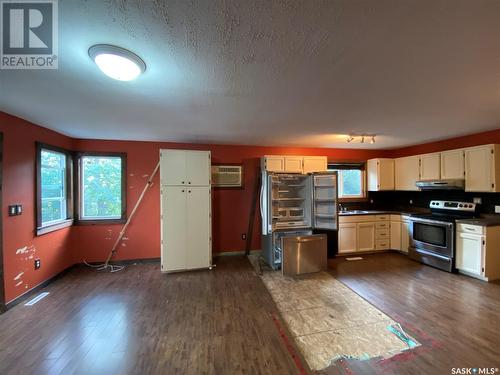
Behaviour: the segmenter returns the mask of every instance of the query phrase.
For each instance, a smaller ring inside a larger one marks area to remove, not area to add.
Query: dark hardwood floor
[[[0,374],[277,374],[299,374],[309,371],[290,337],[268,292],[244,257],[224,257],[219,259],[216,270],[162,275],[157,264],[130,265],[125,271],[114,274],[101,274],[80,266],[44,289],[52,294],[31,307],[20,304],[0,316]],[[450,274],[410,261],[398,254],[364,255],[364,260],[348,262],[338,258],[331,262],[331,273],[356,292],[397,321],[423,345],[419,348],[385,360],[344,360],[321,372],[327,374],[450,374],[453,367],[500,367],[500,285],[486,283],[459,275]]]
[[[301,374],[277,328],[285,325],[274,320],[279,314],[269,294],[245,257],[223,257],[218,260],[216,270],[162,275],[157,264],[130,265],[125,271],[113,274],[101,274],[85,268],[78,268],[44,289],[51,294],[30,308],[21,303],[0,316],[0,374],[189,374]],[[292,343],[292,350],[298,351]]]
[[[402,324],[404,329],[421,343],[421,347],[385,360],[356,361],[351,359],[337,365],[347,373],[366,374],[452,374],[452,368],[494,368],[487,374],[500,373],[493,370],[500,368],[500,283],[487,283],[460,275],[447,273],[409,260],[403,255],[392,253],[364,256],[362,261],[346,261],[341,258],[330,261],[331,272],[334,276],[368,301]],[[338,369],[330,368],[323,373],[338,373]]]

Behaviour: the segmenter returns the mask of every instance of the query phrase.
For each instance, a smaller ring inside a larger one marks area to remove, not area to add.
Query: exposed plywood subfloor
[[[321,370],[331,365],[340,358],[352,358],[365,359],[377,357],[389,357],[408,349],[408,345],[386,328],[396,322],[369,303],[329,274],[325,272],[295,277],[283,277],[280,272],[264,272],[262,278],[303,355],[312,370]]]

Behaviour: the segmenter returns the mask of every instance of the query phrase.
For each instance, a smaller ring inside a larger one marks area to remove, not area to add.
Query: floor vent
[[[51,293],[47,292],[44,292],[42,293],[41,293],[26,303],[25,302],[25,306],[31,306],[35,304],[44,298]]]

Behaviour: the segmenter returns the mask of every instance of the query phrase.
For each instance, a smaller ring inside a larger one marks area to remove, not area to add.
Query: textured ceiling
[[[500,0],[370,0],[320,1],[250,0],[178,1],[142,0],[74,1],[60,0],[59,5],[59,71],[0,70],[0,109],[71,136],[86,138],[147,140],[334,147],[347,146],[343,138],[335,135],[355,132],[380,134],[376,144],[356,147],[391,148],[500,127]],[[99,43],[115,44],[138,53],[147,63],[147,72],[134,82],[114,81],[101,74],[87,55],[88,47]]]

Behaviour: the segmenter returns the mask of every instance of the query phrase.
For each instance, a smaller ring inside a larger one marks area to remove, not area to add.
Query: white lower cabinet
[[[375,241],[375,222],[369,222],[365,223],[357,223],[357,251],[374,251],[376,246]]]
[[[338,253],[346,253],[355,252],[357,249],[357,223],[339,223],[338,240]]]
[[[485,243],[484,236],[481,235],[457,232],[456,237],[456,269],[478,276],[483,276],[484,246]]]
[[[410,245],[411,227],[411,221],[403,216],[402,215],[401,228],[401,251],[405,253],[408,253],[408,249]]]
[[[391,215],[390,228],[390,248],[394,250],[398,250],[401,251],[401,232],[402,228],[401,219],[400,215]]]

